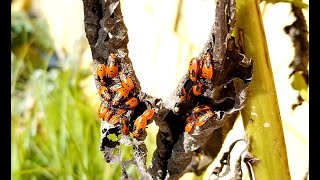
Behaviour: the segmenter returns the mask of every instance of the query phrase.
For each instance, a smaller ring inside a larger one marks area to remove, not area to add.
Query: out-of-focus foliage
[[[80,85],[83,80],[88,77],[91,67],[87,67],[85,70],[68,67],[76,67],[69,64],[76,62],[69,59],[62,66],[68,68],[49,68],[49,61],[58,57],[53,57],[53,41],[49,34],[47,23],[44,19],[37,17],[31,18],[26,11],[21,10],[12,12],[11,17],[12,22],[11,29],[11,148],[11,161],[12,179],[120,179],[120,166],[106,164],[103,159],[103,153],[99,151],[100,135],[100,124],[96,113],[97,109],[86,95]],[[90,72],[90,78],[93,78]]]
[[[45,20],[41,18],[39,18],[33,15],[33,16],[23,11],[15,11],[11,13],[11,39],[12,37],[11,43],[11,47],[13,51],[18,50],[22,46],[25,44],[29,44],[33,47],[45,52],[48,52],[53,49],[53,43],[52,38],[51,38],[49,33],[47,24]]]
[[[15,78],[12,80],[15,82],[21,83],[25,81],[35,69],[47,67],[49,61],[50,55],[53,51],[53,41],[49,34],[47,23],[44,19],[36,17],[31,17],[28,12],[22,11],[11,11],[11,50],[14,57],[11,61],[11,66],[16,69],[19,69],[19,71],[11,77]],[[19,88],[20,86],[16,87]]]
[[[102,155],[98,149],[100,136],[99,133],[100,125],[95,113],[95,108],[90,104],[81,90],[77,85],[71,87],[70,82],[72,73],[69,71],[51,70],[50,72],[40,69],[33,72],[29,80],[25,85],[25,91],[18,93],[12,97],[12,175],[13,179],[95,179],[93,178],[102,179],[117,171],[117,166],[108,166],[102,159]],[[116,178],[117,172],[113,178]]]
[[[11,14],[11,125],[11,159],[12,179],[116,179],[120,179],[121,172],[120,163],[109,164],[104,161],[103,154],[99,149],[100,137],[100,123],[97,114],[96,102],[86,94],[83,86],[94,86],[92,66],[80,67],[81,58],[85,48],[76,48],[65,55],[63,59],[59,59],[54,48],[54,38],[50,37],[48,22],[37,12],[30,12],[32,0],[22,1],[30,6],[23,5],[19,8],[14,8]],[[138,171],[133,166],[128,168],[128,173],[134,177],[139,177]],[[125,159],[132,155],[133,149],[123,148],[123,158]],[[148,141],[146,144],[155,148],[155,142]],[[92,80],[92,84],[86,84],[88,78]],[[77,47],[84,47],[85,45],[77,43]],[[149,156],[148,163],[152,162]],[[98,93],[95,98],[99,99]],[[79,43],[86,43],[85,40]]]

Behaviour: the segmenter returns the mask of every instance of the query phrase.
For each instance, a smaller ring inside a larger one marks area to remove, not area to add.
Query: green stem
[[[249,150],[259,161],[253,165],[253,174],[257,180],[268,180],[279,179],[284,180],[291,179],[289,169],[285,142],[280,114],[275,86],[269,56],[264,29],[261,16],[258,0],[240,0],[236,2],[237,14],[237,19],[235,31],[236,37],[240,29],[243,30],[245,49],[245,55],[254,60],[254,66],[253,79],[249,89],[245,107],[241,112],[243,123],[250,140]]]

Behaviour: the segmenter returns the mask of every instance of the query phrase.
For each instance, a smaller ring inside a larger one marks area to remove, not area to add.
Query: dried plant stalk
[[[237,20],[235,33],[245,46],[245,52],[246,56],[255,59],[253,76],[245,106],[241,113],[246,131],[251,140],[249,151],[255,157],[259,159],[259,162],[253,165],[254,175],[256,179],[290,179],[290,175],[285,142],[280,114],[277,97],[267,45],[258,0],[245,0],[237,2]],[[248,14],[250,14],[250,18],[248,18]]]

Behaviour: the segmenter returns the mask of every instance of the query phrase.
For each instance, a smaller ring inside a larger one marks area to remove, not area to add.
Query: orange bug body
[[[144,131],[146,127],[147,121],[146,117],[144,115],[140,115],[136,120],[134,123],[134,128],[133,135],[135,138],[139,137],[140,134]]]
[[[129,126],[127,121],[126,118],[120,118],[120,122],[121,132],[123,135],[128,135],[129,133]]]
[[[154,114],[154,111],[152,109],[148,109],[144,111],[142,115],[144,115],[146,118],[148,120],[152,118]]]
[[[187,123],[185,127],[185,132],[189,133],[193,128],[195,124],[195,121],[190,121],[192,122]]]
[[[189,69],[189,77],[194,83],[197,79],[197,78],[199,71],[199,60],[197,58],[193,58],[190,60]]]
[[[129,90],[129,91],[133,89],[134,89],[134,84],[131,78],[130,77],[123,74],[120,75],[121,83],[122,87],[124,87],[124,88]]]
[[[129,95],[129,91],[126,89],[122,87],[123,88],[119,88],[116,93],[112,101],[112,105],[115,106],[116,106],[122,101]]]
[[[211,110],[207,110],[209,111],[205,111],[207,112],[197,117],[196,126],[201,126],[207,122],[210,118],[214,116],[214,114]]]
[[[106,101],[109,101],[111,99],[111,95],[108,90],[105,86],[101,86],[99,90],[99,92],[98,92],[101,97],[102,98]]]
[[[194,115],[197,113],[209,110],[211,109],[211,107],[206,105],[201,105],[199,106],[195,106],[197,107],[193,108],[192,113]]]
[[[198,83],[194,85],[192,89],[194,95],[197,96],[201,94],[203,84],[199,82],[196,82]]]
[[[191,94],[193,83],[191,80],[187,80],[184,85],[180,90],[178,93],[178,95],[180,98],[180,103],[184,102],[185,101],[190,101],[191,99]]]
[[[111,53],[110,54],[108,60],[108,62],[106,68],[106,72],[108,76],[108,77],[112,78],[116,76],[118,72],[119,67],[117,66],[119,66],[117,60],[117,54]]]
[[[108,121],[109,121],[110,117],[113,115],[113,111],[112,110],[108,108],[108,110],[103,118],[103,120]]]
[[[113,125],[117,124],[118,122],[119,124],[120,119],[118,115],[113,115],[109,121],[108,122]]]
[[[118,109],[116,112],[117,115],[122,115],[127,112],[125,109]]]
[[[135,107],[139,104],[139,100],[135,97],[130,97],[122,106],[123,108],[127,108],[131,109]]]
[[[211,118],[214,116],[214,112],[210,110],[212,109],[210,106],[206,105],[199,105],[201,106],[197,106],[192,110],[191,115],[188,116],[186,120],[187,123],[185,127],[185,132],[189,133],[194,127],[194,125],[199,126],[203,125],[204,124]]]
[[[144,111],[143,114],[138,117],[134,123],[134,128],[133,135],[135,138],[139,137],[141,133],[145,130],[147,123],[147,121],[153,117],[154,113],[155,112],[151,109],[148,109]]]
[[[100,83],[102,84],[100,85],[106,85],[106,82],[104,82],[104,77],[106,76],[106,72],[105,65],[103,64],[99,64],[96,68],[96,74]]]
[[[113,111],[109,108],[103,106],[103,104],[101,104],[98,110],[98,116],[99,118],[103,118],[103,120],[108,120],[111,116],[113,113]]]
[[[209,80],[213,77],[213,68],[211,55],[209,53],[205,55],[203,55],[203,59],[201,65],[201,76],[206,79],[210,79]]]
[[[185,127],[185,132],[189,133],[193,128],[195,124],[195,120],[197,119],[193,119],[195,118],[191,115],[187,117],[186,121],[187,123]]]
[[[108,108],[104,107],[104,106],[101,102],[101,104],[98,110],[98,116],[99,118],[103,118],[107,112],[108,110]]]

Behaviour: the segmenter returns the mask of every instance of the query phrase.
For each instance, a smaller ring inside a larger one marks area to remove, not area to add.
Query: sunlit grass
[[[80,82],[84,79],[83,74],[89,74],[82,71],[90,72],[91,67],[81,71],[69,68],[71,63],[76,62],[70,60],[63,66],[68,68],[48,70],[47,72],[47,67],[35,67],[32,63],[33,57],[31,53],[34,49],[26,48],[22,43],[20,51],[18,46],[14,47],[17,51],[12,52],[11,59],[11,137],[12,158],[11,159],[12,179],[119,179],[120,175],[120,166],[112,165],[106,163],[103,158],[103,153],[99,151],[100,135],[100,125],[99,120],[96,114],[96,108],[80,86]],[[47,64],[51,53],[43,52],[45,56],[40,60]],[[27,43],[30,48],[34,41],[23,41],[23,43]],[[23,75],[24,67],[28,67],[29,73]]]
[[[100,125],[97,120],[96,111],[96,107],[90,106],[90,102],[76,84],[74,86],[70,85],[71,74],[69,70],[63,71],[55,70],[48,72],[41,70],[35,70],[29,81],[25,84],[26,88],[20,95],[12,96],[12,173],[13,179],[43,179],[108,179],[119,178],[110,176],[112,174],[120,168],[107,164],[103,159],[103,153],[99,151],[100,135]]]
[[[53,42],[48,33],[48,28],[45,21],[41,17],[31,19],[26,11],[12,11],[11,39],[11,123],[11,169],[12,179],[116,179],[120,179],[121,173],[120,163],[109,164],[104,161],[103,152],[99,151],[100,139],[100,121],[97,115],[97,106],[98,94],[94,100],[86,91],[88,86],[94,86],[92,70],[91,66],[80,68],[81,60],[82,48],[74,48],[74,52],[68,52],[62,64],[58,64],[60,68],[48,69],[49,60],[56,57],[51,57],[54,53]],[[151,164],[152,155],[155,148],[155,139],[157,128],[154,123],[148,131],[148,136],[145,142],[149,151],[147,161],[147,167]],[[127,161],[133,157],[133,148],[121,145],[122,158]],[[126,169],[132,177],[139,178],[140,176],[135,166],[131,166]],[[88,83],[90,77],[92,81]]]
[[[28,77],[24,77],[25,81],[19,81],[21,73],[21,67],[28,66],[29,61],[24,61],[12,54],[11,65],[12,74],[11,107],[12,141],[11,139],[12,156],[11,161],[12,175],[12,179],[120,179],[121,173],[121,168],[119,163],[109,164],[104,161],[103,154],[99,149],[100,139],[100,124],[97,115],[97,110],[96,103],[85,93],[81,82],[86,80],[83,74],[89,75],[92,79],[94,74],[88,73],[83,73],[83,71],[90,71],[91,66],[84,70],[76,70],[69,68],[71,63],[76,62],[71,60],[62,66],[68,68],[45,70],[48,68],[41,68],[33,69],[32,73]],[[157,131],[150,132],[145,142],[149,150],[148,159],[148,165],[150,165],[153,152],[155,148],[155,135]],[[133,150],[128,147],[121,146],[123,160],[129,160],[132,156]],[[136,178],[140,176],[133,165],[127,168],[129,174]],[[158,127],[149,127],[153,129]]]

